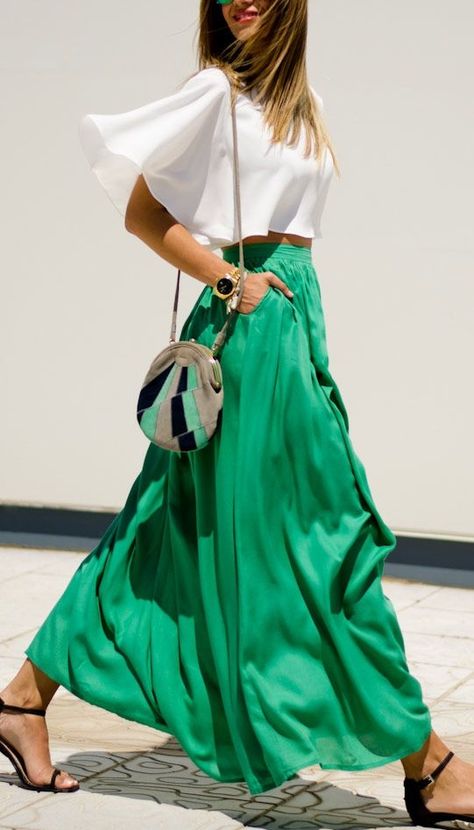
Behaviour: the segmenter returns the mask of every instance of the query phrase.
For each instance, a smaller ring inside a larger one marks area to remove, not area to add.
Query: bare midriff
[[[243,240],[244,244],[268,242],[275,242],[283,244],[287,244],[298,245],[311,248],[312,244],[312,238],[303,237],[298,235],[282,233],[281,232],[269,231],[268,235],[257,235],[245,237]],[[232,246],[222,246],[225,247],[234,247]]]

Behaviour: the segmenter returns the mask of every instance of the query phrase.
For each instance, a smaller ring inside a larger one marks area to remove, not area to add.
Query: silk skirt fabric
[[[431,731],[430,715],[417,679],[408,671],[402,634],[391,602],[382,591],[383,562],[397,542],[374,505],[363,465],[352,447],[346,409],[329,367],[320,288],[309,249],[291,245],[265,243],[245,245],[245,265],[251,272],[273,271],[295,292],[292,300],[271,285],[253,311],[234,315],[220,356],[224,380],[224,405],[218,430],[206,447],[192,453],[172,453],[150,444],[141,470],[122,509],[94,550],[87,556],[25,652],[48,675],[82,699],[130,719],[175,735],[195,765],[220,782],[245,782],[253,795],[282,784],[300,769],[315,763],[326,769],[361,770],[391,762],[419,749]],[[184,324],[179,339],[193,338],[210,346],[226,319],[225,304],[205,286]],[[224,251],[225,260],[238,264],[238,245]]]

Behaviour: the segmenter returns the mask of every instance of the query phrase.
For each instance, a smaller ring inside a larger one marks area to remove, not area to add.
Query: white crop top
[[[232,131],[229,80],[219,67],[208,67],[193,76],[175,93],[127,112],[116,114],[87,114],[81,120],[79,126],[80,141],[93,172],[120,213],[124,216],[129,198],[138,176],[141,172],[151,193],[202,245],[212,249],[238,242],[238,233],[234,205]],[[269,130],[263,119],[261,108],[247,93],[240,93],[236,103],[241,192],[243,236],[266,235],[271,230],[315,238],[321,238],[320,222],[333,170],[332,157],[326,146],[321,165],[314,157],[304,158],[304,129],[297,146],[291,147],[285,143],[271,144]],[[320,108],[323,100],[313,90]]]

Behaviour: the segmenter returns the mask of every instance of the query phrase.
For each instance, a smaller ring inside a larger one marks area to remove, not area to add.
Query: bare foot
[[[48,733],[45,718],[37,715],[13,713],[2,711],[0,715],[0,736],[6,740],[23,756],[29,780],[34,784],[40,786],[49,784],[54,770],[50,757]],[[66,789],[78,784],[77,780],[67,772],[61,771],[54,783],[58,789]],[[2,698],[6,704],[25,706],[34,705],[8,698]]]

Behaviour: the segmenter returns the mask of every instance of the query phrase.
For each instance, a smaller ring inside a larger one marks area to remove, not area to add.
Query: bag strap
[[[222,346],[224,342],[230,320],[239,305],[242,295],[245,278],[243,245],[240,179],[237,127],[235,105],[235,100],[232,100],[232,86],[231,88],[231,104],[232,126],[233,150],[233,172],[234,194],[234,203],[237,220],[237,227],[239,239],[239,263],[240,275],[239,290],[232,298],[234,302],[231,308],[227,308],[228,316],[226,322],[222,328],[218,333],[211,348],[214,357]],[[176,288],[172,316],[172,320],[170,338],[170,343],[176,342],[176,327],[181,269],[178,269]]]

